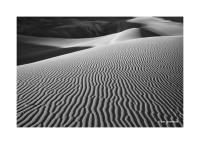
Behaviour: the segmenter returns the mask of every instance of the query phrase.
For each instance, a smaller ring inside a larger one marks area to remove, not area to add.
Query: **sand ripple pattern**
[[[98,47],[56,57],[42,61],[17,67],[17,126],[20,127],[182,127],[183,125],[183,36],[161,36],[163,37],[145,38],[131,40],[107,46]]]

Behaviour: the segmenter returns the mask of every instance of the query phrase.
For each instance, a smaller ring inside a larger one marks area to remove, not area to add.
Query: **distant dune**
[[[48,37],[69,38],[88,38],[102,36],[115,33],[120,32],[129,28],[135,28],[140,26],[139,24],[129,23],[125,21],[128,19],[134,18],[132,17],[100,17],[96,18],[88,17],[87,18],[81,17],[72,17],[64,18],[66,17],[61,18],[49,17],[40,17],[36,18],[32,17],[26,18],[22,17],[18,17],[17,21],[18,23],[17,28],[17,32],[18,34],[34,36],[43,37]]]
[[[70,17],[72,18],[57,18],[53,17],[39,18],[41,17],[35,18],[23,18],[19,17],[17,20],[18,22],[17,29],[17,33],[23,35],[35,36],[40,37],[45,37],[68,38],[89,38],[109,35],[110,34],[114,34],[128,29],[135,28],[139,28],[148,27],[159,32],[163,30],[163,28],[165,28],[170,31],[171,34],[175,29],[178,32],[180,27],[178,26],[183,24],[181,23],[173,22],[177,20],[181,22],[181,18],[177,18],[173,17],[169,18],[147,17],[135,17],[137,18],[130,17],[126,17],[122,18],[118,17],[108,18],[110,17],[88,18],[82,18],[80,17],[76,18]],[[166,31],[163,31],[168,33],[161,33],[164,34],[170,34]]]
[[[20,127],[179,127],[183,126],[183,36],[169,36],[151,37],[131,39],[131,36],[136,37],[139,35],[133,35],[125,30],[125,36],[117,35],[118,42],[99,46],[84,50],[24,65],[17,66],[17,126]],[[138,30],[134,30],[137,34]]]
[[[115,33],[91,38],[57,38],[39,37],[30,36],[18,35],[17,40],[17,44],[18,50],[17,54],[18,56],[18,60],[17,64],[19,65],[37,61],[72,52],[85,49],[85,48],[94,47],[111,44],[112,43],[117,43],[123,41],[139,38],[150,37],[160,36],[183,35],[183,28],[182,24],[158,18],[150,17],[143,17],[141,18],[136,18],[125,21],[111,23],[105,28],[110,28],[106,32],[110,30],[115,31],[120,31]],[[68,26],[71,30],[72,25],[74,28],[74,24],[70,25],[59,27],[68,31]],[[129,28],[129,23],[134,25],[139,24],[137,25],[143,27],[137,28]],[[88,21],[81,24],[83,25],[87,25]],[[75,26],[78,25],[76,21],[72,23],[76,23]],[[81,32],[77,30],[76,34]],[[87,29],[88,32],[91,29]],[[111,30],[114,28],[116,30]],[[108,32],[111,33],[113,32]]]
[[[129,20],[127,20],[127,22],[134,23],[138,23],[143,24],[143,28],[144,28],[150,31],[154,32],[158,34],[167,36],[174,35],[183,35],[183,24],[181,23],[173,22],[168,20],[164,20],[159,18],[151,17],[138,17],[140,18],[136,18]]]
[[[63,54],[65,54],[92,47],[100,46],[105,45],[112,43],[116,43],[121,41],[123,40],[127,40],[136,38],[140,38],[140,33],[138,29],[130,29],[114,34],[112,34],[105,36],[90,38],[71,39],[55,38],[44,38],[29,36],[18,35],[17,47],[18,47],[17,51],[18,59],[17,63],[18,65],[25,64],[57,56]]]
[[[112,38],[112,42],[116,42],[114,43],[121,41],[128,40],[132,39],[141,38],[141,36],[140,29],[136,28],[131,28],[133,29],[130,29],[117,33],[113,39]]]
[[[17,39],[17,45],[18,49],[17,50],[17,54],[18,58],[17,59],[17,63],[18,65],[25,64],[53,57],[60,55],[65,54],[92,47],[94,47],[116,43],[127,40],[139,38],[147,36],[156,36],[151,34],[154,33],[143,29],[136,28],[132,28],[121,32],[104,36],[97,37],[91,38],[68,39],[58,38],[44,38],[29,36],[18,35]]]

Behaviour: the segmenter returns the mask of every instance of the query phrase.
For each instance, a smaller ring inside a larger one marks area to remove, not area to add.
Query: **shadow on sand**
[[[61,55],[62,55],[86,49],[90,48],[92,48],[88,46],[86,47],[74,47],[62,48],[47,46],[38,45],[30,44],[19,42],[17,44],[17,65],[21,65],[30,63],[35,62],[46,59]]]

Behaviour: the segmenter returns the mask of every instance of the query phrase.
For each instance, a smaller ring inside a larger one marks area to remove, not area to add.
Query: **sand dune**
[[[68,39],[64,38],[52,38],[42,37],[28,36],[22,35],[18,35],[17,38],[18,41],[24,43],[38,45],[45,46],[49,46],[61,48],[65,48],[73,46],[74,44],[83,43],[83,42],[92,40],[95,38],[86,38],[74,39],[66,38]]]
[[[49,46],[53,47],[64,48],[78,46],[99,46],[111,43],[112,42],[116,42],[124,40],[139,38],[141,38],[140,34],[140,30],[136,28],[131,28],[133,29],[128,29],[124,31],[117,33],[104,36],[89,38],[78,38],[74,39],[70,38],[50,38],[38,37],[30,36],[18,35],[18,41],[21,42],[29,44],[39,45],[44,46]]]
[[[93,47],[105,45],[112,43],[116,43],[121,41],[139,38],[146,37],[156,36],[160,36],[161,35],[152,34],[150,33],[154,33],[143,28],[131,28],[120,32],[104,36],[89,38],[79,38],[75,39],[65,38],[50,38],[40,37],[30,36],[18,35],[17,38],[19,44],[18,46],[20,50],[21,43],[24,44],[34,45],[45,46],[60,48],[77,47],[88,46]]]
[[[120,32],[116,34],[115,35],[111,42],[112,43],[120,42],[121,41],[128,40],[132,39],[141,38],[140,29],[138,28],[134,28],[130,29]]]
[[[183,24],[166,20],[160,18],[150,17],[140,17],[138,18],[130,19],[125,21],[127,23],[139,24],[141,26],[138,28],[129,28],[124,30],[123,26],[113,26],[111,22],[110,26],[109,25],[110,30],[112,27],[118,27],[123,30],[117,30],[121,32],[118,32],[114,33],[103,36],[99,36],[90,38],[51,38],[28,36],[20,35],[19,34],[17,38],[19,42],[25,42],[25,43],[38,45],[55,47],[62,48],[77,46],[81,47],[82,46],[98,46],[120,41],[123,40],[139,38],[143,37],[164,36],[179,35],[183,35]],[[123,21],[122,21],[123,24],[125,22]]]
[[[58,48],[59,47],[47,46],[34,44],[28,43],[22,43],[18,42],[17,45],[20,45],[18,49],[17,50],[17,54],[18,56],[17,61],[17,65],[20,65],[35,62],[57,56],[70,53],[73,52],[83,50],[91,47],[86,46],[76,47]]]
[[[139,29],[129,29],[122,32],[105,36],[91,38],[73,39],[53,38],[42,38],[38,37],[28,36],[19,35],[18,38],[17,47],[18,47],[17,51],[18,59],[17,63],[18,65],[25,64],[53,57],[64,54],[81,50],[92,47],[100,46],[105,45],[112,43],[116,43],[125,40],[137,38],[140,38],[140,33]]]
[[[127,22],[134,23],[139,23],[144,25],[144,28],[150,31],[157,33],[161,35],[169,36],[174,35],[183,35],[183,24],[166,20],[160,18],[150,17],[138,17],[140,18],[136,18],[129,20],[127,20]]]
[[[64,55],[17,67],[17,126],[20,127],[179,127],[183,125],[183,66],[183,36],[169,36],[129,39],[136,36],[127,31],[121,35],[117,35],[116,39],[117,43],[102,45],[97,46],[93,48]],[[115,37],[110,37],[110,40],[104,39],[109,41]],[[136,33],[139,31],[136,28]]]
[[[136,28],[141,25],[126,22],[127,19],[130,19],[134,17],[117,17],[112,17],[114,18],[109,17],[93,18],[89,17],[85,18],[81,17],[59,18],[52,17],[40,18],[23,18],[21,17],[17,19],[18,24],[17,27],[17,33],[19,34],[35,36],[44,37],[75,38],[87,38],[103,36],[123,31],[124,30],[131,28]]]

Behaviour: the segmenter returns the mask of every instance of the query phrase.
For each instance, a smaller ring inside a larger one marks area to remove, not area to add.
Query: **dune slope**
[[[30,63],[35,62],[46,59],[54,57],[61,55],[70,53],[86,49],[92,47],[87,46],[77,47],[73,47],[63,48],[65,49],[54,47],[48,46],[36,45],[32,44],[28,44],[24,43],[23,45],[21,42],[20,47],[21,48],[17,50],[17,56],[18,54],[17,61],[17,65],[27,64]]]
[[[17,126],[20,127],[179,127],[183,126],[183,69],[182,64],[183,36],[163,36],[161,37],[143,38],[123,41],[118,43],[93,48],[72,53],[17,67]]]
[[[112,39],[111,43],[122,41],[127,40],[139,38],[141,38],[140,29],[138,28],[133,28],[131,29],[125,30],[114,35],[116,36]]]
[[[183,24],[181,23],[173,22],[168,20],[160,19],[162,18],[150,17],[138,17],[138,18],[127,20],[127,22],[134,23],[139,23],[145,25],[142,27],[149,31],[153,32],[160,35],[170,36],[175,35],[183,35]]]
[[[27,36],[19,35],[17,41],[17,65],[25,64],[42,60],[60,55],[69,53],[85,49],[92,47],[110,44],[111,43],[116,43],[120,41],[125,40],[131,39],[140,38],[140,33],[139,29],[129,29],[122,32],[105,36],[99,37],[90,38],[74,39],[53,38],[42,38],[30,36]]]
[[[72,52],[90,47],[93,47],[100,46],[127,40],[145,37],[163,36],[168,35],[181,35],[182,33],[182,24],[180,24],[173,22],[167,21],[159,18],[147,17],[148,18],[144,17],[142,18],[138,18],[127,20],[126,23],[133,24],[133,25],[137,23],[142,24],[139,28],[133,28],[126,29],[126,28],[127,24],[124,28],[124,23],[122,22],[117,26],[114,27],[117,28],[121,28],[118,30],[116,29],[115,31],[120,31],[116,33],[103,36],[96,37],[90,38],[76,38],[78,39],[70,38],[55,38],[39,37],[19,35],[17,37],[17,63],[18,65],[25,64],[32,62],[34,62],[45,59],[55,56]],[[113,26],[112,22],[110,25]],[[65,28],[67,26],[63,27],[61,28]],[[127,30],[121,31],[124,29],[125,29]],[[64,49],[59,49],[59,48],[63,48]],[[144,25],[143,27],[141,26]]]

